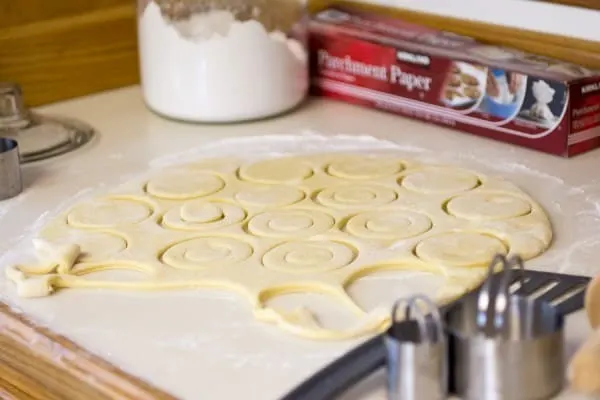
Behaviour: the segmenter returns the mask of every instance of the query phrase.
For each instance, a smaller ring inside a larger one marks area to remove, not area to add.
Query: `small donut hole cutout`
[[[286,273],[291,274],[303,274],[307,275],[318,274],[346,267],[354,262],[358,255],[358,249],[349,243],[339,241],[323,240],[290,240],[279,244],[268,250],[262,257],[262,264],[264,268]]]
[[[484,267],[498,254],[507,255],[510,251],[510,245],[500,238],[491,234],[485,232],[469,231],[449,231],[427,237],[419,242],[413,249],[414,256],[429,264],[436,265],[442,265],[450,267]]]
[[[352,154],[347,155],[340,155],[329,163],[324,168],[324,172],[331,176],[344,179],[357,180],[379,179],[396,174],[405,169],[405,162],[398,158],[383,154],[372,154],[368,155]]]
[[[343,331],[351,328],[356,325],[358,318],[357,314],[340,298],[336,298],[337,293],[331,292],[325,289],[321,290],[308,286],[299,286],[292,288],[272,288],[262,292],[260,298],[262,304],[285,318],[286,322],[296,326],[301,329],[307,329],[313,331],[321,329]]]
[[[508,193],[485,191],[476,191],[450,197],[442,205],[442,209],[446,214],[463,219],[477,221],[483,221],[502,220],[520,217],[530,214],[532,211],[532,206],[531,202],[523,198]]]
[[[437,294],[443,289],[446,279],[440,270],[433,269],[425,271],[419,264],[389,263],[391,264],[377,265],[363,269],[348,280],[345,285],[346,292],[359,307],[368,312],[381,307],[391,310],[393,304],[397,299],[419,294],[424,294],[435,300]]]
[[[386,205],[395,201],[398,197],[398,193],[392,188],[384,185],[365,183],[356,183],[352,184],[346,183],[315,190],[311,195],[311,200],[316,204],[335,209],[355,210],[356,209],[372,209]]]
[[[244,226],[245,233],[257,236],[283,238],[311,237],[329,231],[335,224],[335,219],[327,213],[318,210],[294,208],[296,209],[278,209],[270,210],[254,215]]]
[[[239,180],[267,184],[297,184],[313,176],[314,172],[312,166],[305,160],[299,157],[280,157],[269,159],[261,160],[251,164],[243,165],[238,169],[237,174]]]
[[[246,207],[270,208],[277,207],[283,207],[298,203],[305,199],[307,195],[305,191],[293,186],[281,185],[257,184],[254,186],[243,189],[237,192],[234,197],[237,202]]]
[[[199,199],[186,202],[180,207],[172,208],[163,215],[161,221],[161,226],[165,229],[173,230],[196,231],[206,231],[222,229],[242,222],[247,216],[246,210],[238,206],[225,201],[207,201]]]
[[[180,170],[168,170],[150,179],[144,186],[144,191],[149,195],[156,198],[167,200],[186,200],[203,197],[219,192],[225,187],[225,182],[220,176],[206,172],[196,172]]]
[[[397,181],[399,185],[411,191],[426,194],[434,195],[447,193],[449,194],[469,191],[481,186],[482,181],[476,174],[469,171],[455,168],[427,167],[401,175]]]

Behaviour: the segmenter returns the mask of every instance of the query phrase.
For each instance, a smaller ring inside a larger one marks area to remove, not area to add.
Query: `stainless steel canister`
[[[446,317],[450,352],[451,378],[451,390],[465,400],[536,400],[547,399],[561,390],[564,383],[564,319],[551,304],[526,297],[511,294],[508,276],[512,267],[522,267],[522,262],[518,256],[509,260],[499,255],[490,266],[488,278],[477,295],[469,297],[450,310]],[[504,274],[492,276],[494,268],[498,263],[502,263]]]

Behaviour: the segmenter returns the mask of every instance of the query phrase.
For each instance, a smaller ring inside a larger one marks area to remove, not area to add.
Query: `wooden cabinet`
[[[27,103],[34,106],[137,83],[139,79],[138,70],[135,0],[0,0],[0,81],[13,81],[22,85]],[[600,69],[600,43],[522,30],[436,15],[400,10],[391,12],[401,18],[474,37],[484,41],[518,48],[536,53],[568,60],[595,68]],[[545,0],[551,2],[598,8],[597,0]],[[310,0],[310,8],[322,6],[333,0]]]
[[[0,81],[12,81],[21,84],[28,104],[33,106],[132,84],[138,82],[138,73],[135,0],[64,0],[58,1],[36,0],[0,1]]]

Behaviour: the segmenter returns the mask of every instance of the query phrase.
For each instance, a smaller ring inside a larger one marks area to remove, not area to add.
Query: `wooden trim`
[[[4,303],[0,303],[0,389],[0,397],[7,398],[51,400],[59,400],[67,398],[80,398],[88,400],[127,399],[134,400],[175,400],[174,397],[126,373],[84,349],[68,339],[36,325],[21,315],[14,312]]]
[[[128,4],[133,4],[136,0],[88,0],[84,1],[76,0],[62,0],[58,1],[38,0],[19,0],[14,2],[6,1],[0,1],[0,27],[3,28],[15,26],[21,26],[38,22],[85,14],[91,12]]]
[[[0,81],[13,81],[22,85],[27,104],[34,106],[139,83],[135,1],[123,0],[95,0],[88,3],[89,11],[82,12],[83,3],[77,2],[65,7],[62,17],[43,19],[41,15],[27,15],[22,12],[14,14],[17,7],[8,5],[16,2],[2,2],[0,8]],[[364,4],[350,3],[365,9],[379,11],[415,22],[473,37],[479,40],[566,60],[600,70],[600,42],[543,33],[422,12]],[[547,0],[555,3],[583,5],[600,9],[600,5],[590,0]],[[315,0],[308,3],[311,10],[319,9],[333,2],[333,0]],[[28,4],[51,4],[42,0],[21,0]],[[1,15],[10,7],[14,7],[12,16]],[[15,22],[4,24],[5,20]]]
[[[471,37],[481,41],[514,48],[533,53],[568,61],[588,67],[600,70],[600,41],[590,41],[569,37],[526,30],[474,21],[460,19],[404,9],[386,7],[349,1],[319,0],[314,0],[309,3],[309,11],[314,12],[333,4],[347,4],[366,11],[380,12],[389,16],[393,16],[417,23]]]
[[[543,1],[551,3],[584,8],[595,10],[600,10],[600,2],[597,0],[543,0]]]
[[[66,16],[17,26],[0,27],[0,81],[10,81],[19,83],[23,89],[26,102],[30,107],[133,84],[139,81],[137,52],[136,13],[134,1],[128,1],[128,4],[90,11],[86,13]]]

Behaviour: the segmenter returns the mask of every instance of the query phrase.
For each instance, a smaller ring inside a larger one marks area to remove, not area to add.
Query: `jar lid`
[[[44,116],[30,111],[25,104],[21,88],[18,84],[7,82],[0,82],[0,137],[16,140],[18,144],[22,163],[43,160],[67,153],[79,148],[90,141],[95,135],[94,129],[83,122],[65,118]]]

